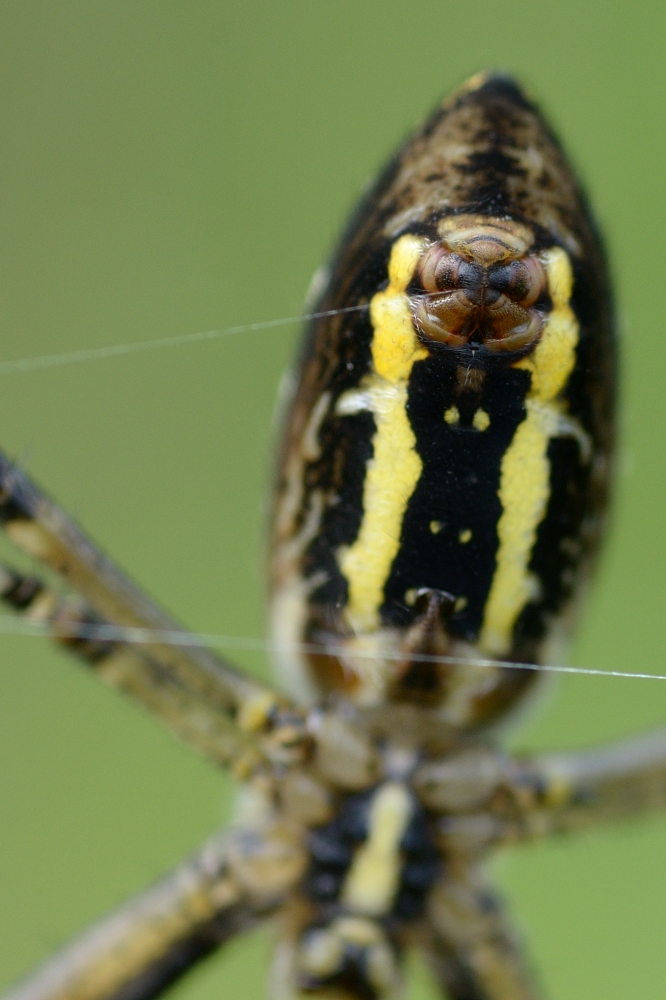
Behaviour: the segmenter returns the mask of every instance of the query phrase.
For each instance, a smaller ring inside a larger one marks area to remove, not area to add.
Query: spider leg
[[[422,768],[417,780],[423,801],[433,810],[444,814],[439,821],[439,842],[444,850],[463,850],[467,852],[562,832],[572,831],[666,807],[666,727],[591,750],[540,755],[530,759],[514,759],[492,750],[479,749],[460,756],[457,762],[435,762]]]
[[[79,598],[57,593],[36,576],[27,577],[0,563],[0,601],[25,617],[27,626],[43,629],[58,645],[84,662],[101,680],[129,696],[161,720],[176,735],[214,763],[228,767],[238,780],[249,780],[260,772],[265,779],[271,774],[291,801],[294,818],[307,824],[322,822],[330,810],[327,804],[331,787],[355,792],[374,784],[380,772],[380,758],[368,735],[335,712],[316,708],[306,714],[284,708],[259,732],[241,726],[181,681],[180,676],[166,669],[144,643],[134,644],[115,637],[119,630],[108,623]],[[319,777],[304,775],[301,764],[314,765]],[[307,724],[307,744],[304,739]]]
[[[666,807],[666,727],[588,751],[550,754],[536,757],[530,766],[543,790],[538,797],[543,800],[525,814],[525,836],[531,837],[581,828]]]
[[[425,938],[421,947],[434,976],[448,1000],[537,1000],[541,995],[500,902],[490,888],[481,867],[453,861],[443,878],[435,885],[429,897]]]
[[[4,1000],[150,1000],[231,937],[255,925],[263,917],[275,911],[302,874],[306,861],[297,833],[285,826],[276,825],[260,830],[227,831],[217,835],[190,858],[156,884],[124,904],[83,933],[2,995]]]
[[[270,760],[273,748],[289,743],[293,754],[306,738],[304,715],[278,692],[243,673],[192,638],[113,564],[83,533],[73,521],[32,483],[24,473],[0,453],[0,522],[11,540],[21,549],[47,566],[87,602],[103,622],[124,628],[141,630],[142,653],[191,698],[207,702],[209,712],[220,716],[230,734],[232,724],[244,732],[261,733],[262,750]]]
[[[0,564],[0,599],[13,610],[20,612],[31,626],[42,626],[60,647],[74,654],[104,682],[128,695],[157,717],[180,738],[217,765],[230,767],[236,778],[246,779],[265,762],[264,753],[255,734],[244,731],[232,722],[229,716],[210,706],[199,693],[188,690],[175,675],[167,671],[140,646],[102,637],[109,625],[80,599],[56,593],[37,577],[26,577]]]

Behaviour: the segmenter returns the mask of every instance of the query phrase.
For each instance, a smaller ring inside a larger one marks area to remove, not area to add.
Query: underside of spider
[[[272,997],[385,1000],[401,995],[403,958],[407,949],[420,949],[449,1000],[536,1000],[540,993],[502,907],[485,878],[484,861],[493,848],[666,806],[666,730],[599,750],[516,758],[501,751],[492,730],[531,689],[573,609],[602,532],[610,478],[614,412],[614,344],[612,310],[602,249],[577,181],[541,116],[511,79],[481,75],[463,87],[408,141],[362,204],[333,261],[302,353],[279,462],[272,533],[271,612],[277,663],[287,695],[244,674],[193,639],[125,577],[17,467],[0,457],[0,519],[10,540],[60,578],[64,593],[8,567],[0,568],[0,598],[46,631],[104,680],[158,716],[176,735],[247,784],[252,806],[179,868],[78,938],[6,994],[4,1000],[150,1000],[231,937],[269,917],[277,924],[277,947],[270,979]]]

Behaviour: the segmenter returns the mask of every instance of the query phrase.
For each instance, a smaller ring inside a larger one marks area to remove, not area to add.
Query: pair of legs
[[[71,594],[57,594],[37,578],[27,578],[6,567],[0,571],[0,595],[9,606],[49,632],[107,682],[139,701],[209,759],[262,788],[276,807],[260,824],[220,833],[169,875],[80,936],[6,994],[7,1000],[148,1000],[231,937],[294,905],[308,861],[308,830],[326,821],[335,800],[379,781],[381,766],[370,736],[332,711],[308,713],[269,687],[246,676],[201,646],[139,591],[17,468],[0,456],[0,519],[13,542],[60,576]],[[502,908],[484,879],[483,856],[493,847],[580,828],[666,805],[666,729],[597,750],[515,760],[490,747],[476,747],[426,761],[413,772],[412,786],[431,817],[444,864],[441,875],[428,895],[423,916],[404,934],[404,942],[422,948],[444,993],[453,1000],[536,1000],[538,993]],[[285,995],[290,985],[273,979],[274,993]],[[395,993],[396,983],[380,995]]]

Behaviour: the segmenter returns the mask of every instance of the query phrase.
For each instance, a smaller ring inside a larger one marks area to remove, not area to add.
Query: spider
[[[511,80],[484,74],[465,85],[406,146],[361,210],[330,272],[319,279],[316,311],[293,396],[278,480],[273,547],[273,613],[276,653],[291,697],[246,675],[201,646],[144,596],[11,461],[0,463],[1,515],[10,540],[54,571],[77,596],[60,596],[42,579],[3,568],[0,590],[6,603],[47,629],[101,677],[143,703],[189,744],[251,786],[248,801],[235,826],[213,838],[176,871],[61,952],[8,995],[18,998],[147,998],[158,994],[213,949],[269,915],[278,914],[282,928],[272,978],[274,996],[394,997],[400,992],[402,955],[409,946],[425,953],[442,988],[454,1000],[515,1000],[539,995],[501,905],[486,880],[482,862],[490,849],[662,805],[666,739],[663,731],[598,751],[515,759],[500,752],[491,738],[492,725],[535,685],[534,665],[548,658],[548,641],[601,534],[612,439],[612,327],[602,255],[568,168],[537,112]]]

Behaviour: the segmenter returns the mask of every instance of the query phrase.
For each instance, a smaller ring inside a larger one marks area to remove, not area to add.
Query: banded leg
[[[294,832],[278,825],[263,831],[240,831],[220,834],[161,881],[124,905],[82,934],[4,994],[2,1000],[150,1000],[231,937],[255,925],[264,916],[273,912],[300,878],[307,860]]]
[[[572,831],[666,807],[666,727],[593,750],[542,755],[531,759],[517,760],[490,749],[477,749],[422,767],[415,778],[423,802],[430,808],[445,814],[439,822],[439,841],[443,849],[470,853],[490,847],[562,832]]]
[[[530,766],[542,789],[539,797],[542,801],[525,814],[523,838],[578,829],[666,807],[666,727],[590,751],[544,755],[536,758]]]
[[[328,920],[322,918],[322,913],[316,914],[303,898],[294,898],[281,915],[281,931],[275,952],[270,975],[269,1000],[403,1000],[405,984],[401,966],[403,948],[397,938],[378,920],[349,913],[331,914]]]
[[[199,695],[188,690],[139,646],[103,638],[107,624],[79,599],[60,596],[35,577],[26,577],[0,564],[0,599],[13,610],[20,612],[29,623],[44,627],[57,644],[78,657],[105,683],[124,692],[157,717],[181,739],[218,765],[230,767],[236,778],[247,779],[265,760],[263,750],[254,734],[242,730],[226,715],[213,708]]]
[[[20,548],[56,572],[66,584],[87,601],[103,621],[126,628],[143,630],[143,650],[164,673],[176,679],[181,688],[206,701],[209,706],[245,731],[261,733],[266,739],[268,757],[275,732],[286,724],[291,734],[298,728],[301,741],[306,739],[303,716],[284,697],[265,685],[244,674],[196,641],[188,642],[187,633],[119,570],[47,496],[0,452],[0,521],[11,540]]]
[[[334,711],[314,710],[308,715],[284,710],[279,719],[259,733],[240,727],[157,662],[143,644],[137,645],[104,637],[116,632],[81,599],[57,594],[36,577],[26,577],[0,563],[0,600],[33,624],[42,626],[59,646],[76,655],[108,685],[122,691],[158,717],[171,731],[214,763],[230,768],[235,777],[246,781],[260,769],[265,777],[271,773],[267,763],[277,765],[274,771],[292,804],[291,814],[306,825],[324,821],[329,812],[328,799],[332,787],[354,792],[370,786],[379,777],[380,759],[369,738]],[[304,760],[315,766],[319,778],[304,775],[299,766]],[[308,721],[308,744],[304,743],[303,722]],[[287,780],[285,768],[292,768],[292,781]]]
[[[434,887],[428,902],[428,934],[424,949],[426,959],[447,1000],[537,1000],[541,995],[497,898],[489,888],[479,867],[456,867]]]

